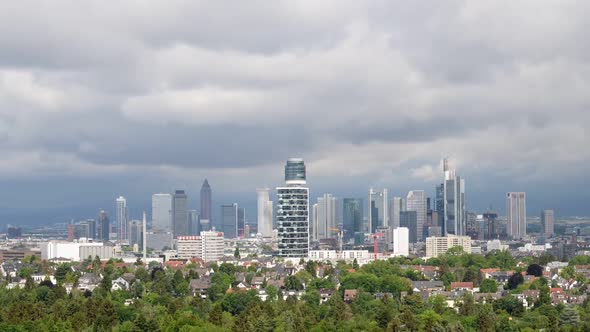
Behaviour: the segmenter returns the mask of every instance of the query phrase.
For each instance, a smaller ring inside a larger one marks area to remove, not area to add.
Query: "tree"
[[[68,272],[71,272],[71,266],[68,264],[61,264],[56,268],[55,275],[56,281],[60,284],[64,282],[65,282]]]
[[[579,314],[577,310],[574,306],[566,306],[563,310],[561,314],[560,321],[560,325],[563,326],[568,325],[576,327],[580,322],[580,318]]]
[[[495,315],[490,305],[487,304],[480,307],[477,313],[476,322],[477,331],[487,332],[491,332],[495,331]]]
[[[528,266],[527,271],[527,275],[532,275],[536,277],[540,277],[543,276],[543,267],[537,264],[532,264]]]
[[[241,258],[240,253],[239,247],[237,245],[234,252],[234,257],[239,260]]]
[[[495,280],[491,279],[486,279],[482,281],[480,285],[480,292],[483,293],[496,293],[497,291],[497,284]]]
[[[222,307],[220,303],[215,303],[217,304],[213,305],[211,312],[210,310],[208,321],[218,326],[221,326],[223,321],[223,311]]]
[[[516,272],[509,278],[508,283],[508,289],[515,289],[521,284],[524,282],[524,278],[521,273],[517,272]]]

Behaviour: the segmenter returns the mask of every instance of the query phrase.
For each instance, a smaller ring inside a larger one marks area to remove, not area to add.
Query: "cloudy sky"
[[[113,210],[115,196],[126,195],[134,213],[149,206],[150,194],[184,187],[195,202],[201,181],[207,176],[213,188],[216,204],[237,201],[253,207],[256,187],[280,185],[284,161],[290,156],[304,157],[308,167],[308,181],[315,196],[327,191],[342,196],[364,196],[369,187],[388,187],[393,194],[404,195],[410,189],[426,189],[430,194],[441,177],[439,162],[448,155],[466,180],[468,209],[481,210],[492,204],[503,214],[505,191],[528,191],[529,215],[545,207],[555,208],[557,215],[590,215],[590,181],[588,175],[590,156],[590,45],[588,41],[590,2],[584,1],[120,1],[31,1],[4,1],[0,6],[0,224],[91,217],[101,208]]]

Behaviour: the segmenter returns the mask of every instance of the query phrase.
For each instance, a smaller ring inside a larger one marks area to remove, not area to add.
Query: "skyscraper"
[[[309,248],[309,237],[310,233],[309,224],[309,188],[305,187],[306,181],[306,176],[305,165],[303,159],[296,158],[292,158],[287,161],[285,168],[285,178],[286,186],[282,187],[277,187],[277,219],[278,241],[279,256],[289,258],[302,258],[308,256]]]
[[[444,205],[444,183],[440,183],[442,184],[436,186],[435,190],[435,194],[436,193],[433,210],[438,213],[437,214],[438,219],[436,220],[437,224],[437,226],[443,227],[444,219],[444,210],[445,212]]]
[[[317,211],[314,220],[318,223],[313,225],[314,229],[317,229],[317,236],[316,240],[331,238],[336,238],[339,232],[334,229],[338,229],[337,212],[337,199],[331,194],[327,193],[317,199]]]
[[[104,241],[109,241],[110,237],[110,222],[109,218],[107,214],[104,210],[101,210],[99,214],[99,234],[98,239]]]
[[[189,233],[191,236],[195,236],[199,234],[200,232],[199,216],[197,211],[193,209],[189,210],[188,211],[188,216],[189,224],[188,222],[189,229]]]
[[[133,220],[129,222],[129,244],[132,248],[135,244],[137,244],[139,249],[143,249],[143,222],[139,220]]]
[[[238,211],[237,228],[237,236],[239,237],[243,237],[245,236],[244,231],[246,224],[246,213],[245,208],[242,207],[238,207]]]
[[[400,227],[404,228],[408,228],[409,232],[409,243],[416,243],[418,240],[417,214],[416,211],[400,211]]]
[[[272,237],[273,224],[273,203],[270,199],[269,190],[268,188],[257,189],[258,196],[257,205],[257,225],[258,233],[264,237],[268,238]]]
[[[426,196],[424,190],[415,190],[408,192],[406,200],[406,211],[416,211],[416,237],[417,241],[421,241],[424,240],[424,225],[426,222],[427,211],[426,208]]]
[[[401,197],[393,197],[393,198],[390,203],[390,222],[393,229],[400,227],[400,212],[405,209],[402,205],[404,201],[403,201]]]
[[[465,229],[466,218],[465,209],[465,181],[455,174],[455,170],[449,168],[447,159],[443,159],[444,183],[443,181],[444,188],[443,192],[444,198],[443,231],[444,236],[449,234],[460,235],[465,235]]]
[[[369,208],[368,215],[368,228],[369,232],[374,233],[378,227],[389,227],[389,216],[388,207],[389,203],[388,196],[388,190],[384,189],[380,192],[375,192],[371,187],[369,191],[368,208]]]
[[[179,236],[188,236],[189,232],[188,221],[189,223],[188,214],[188,198],[184,190],[176,190],[172,198],[173,236],[175,238]]]
[[[232,239],[238,237],[238,206],[237,202],[232,204],[225,204],[221,206],[221,231],[223,232],[226,239]]]
[[[486,211],[482,216],[484,221],[484,225],[487,225],[487,234],[483,237],[486,239],[498,239],[500,235],[500,228],[497,220],[498,214],[492,211]]]
[[[200,219],[207,220],[210,226],[212,223],[212,191],[207,179],[205,179],[202,185],[200,192]]]
[[[522,192],[508,192],[507,195],[507,230],[508,236],[514,239],[518,239],[523,238],[526,234],[526,193]]]
[[[541,221],[543,228],[543,232],[546,237],[551,237],[554,233],[554,210],[550,209],[547,209],[542,211],[541,216]]]
[[[363,223],[363,200],[354,198],[343,198],[343,219],[344,239],[348,240],[354,237],[354,233],[359,232],[364,232]]]
[[[119,242],[128,240],[127,227],[128,229],[128,211],[126,199],[122,196],[116,199],[116,219],[117,235],[117,239]]]
[[[152,194],[152,229],[157,231],[170,232],[172,231],[172,195],[165,193]]]

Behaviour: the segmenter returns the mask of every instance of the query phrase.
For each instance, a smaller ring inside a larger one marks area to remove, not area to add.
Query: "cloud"
[[[23,180],[51,176],[84,178],[145,176],[153,183],[188,183],[196,186],[202,177],[219,176],[217,192],[248,192],[262,185],[272,186],[281,179],[282,164],[290,155],[305,157],[313,184],[324,190],[364,192],[369,186],[427,190],[440,180],[439,160],[451,155],[468,184],[483,192],[487,185],[501,188],[534,183],[541,190],[550,190],[560,178],[564,184],[586,176],[590,136],[584,126],[590,119],[590,46],[582,42],[589,27],[586,3],[493,2],[487,3],[452,0],[438,3],[402,2],[283,1],[238,3],[219,1],[174,1],[158,4],[124,2],[115,7],[102,1],[60,3],[19,1],[5,5],[0,15],[0,145],[3,151],[0,179]],[[580,184],[570,195],[589,195]]]

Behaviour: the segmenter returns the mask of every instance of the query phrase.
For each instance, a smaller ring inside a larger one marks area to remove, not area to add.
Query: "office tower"
[[[146,263],[147,263],[147,215],[145,211],[143,211],[143,216],[142,220],[143,228],[142,233],[143,237],[142,239],[143,247],[143,262]]]
[[[221,205],[221,230],[224,234],[225,238],[229,239],[238,238],[238,206],[237,202],[232,204]]]
[[[104,210],[101,210],[99,214],[99,235],[98,239],[104,241],[109,241],[110,235],[110,222],[109,218],[107,214]]]
[[[547,209],[542,211],[541,216],[541,221],[543,229],[544,235],[547,237],[551,237],[554,233],[554,210],[550,209]]]
[[[482,216],[484,221],[484,225],[487,225],[487,234],[484,235],[484,239],[488,239],[489,240],[494,239],[498,239],[500,235],[500,228],[497,220],[498,216],[496,212],[490,211],[486,211]]]
[[[479,224],[477,221],[477,217],[476,213],[470,212],[466,212],[466,235],[475,240],[479,239],[479,233],[480,231]]]
[[[172,210],[173,232],[173,237],[175,238],[179,236],[188,236],[189,232],[188,221],[189,223],[188,214],[188,198],[184,190],[176,190],[173,196],[172,203]]]
[[[202,185],[200,192],[200,203],[201,207],[200,214],[200,219],[208,220],[208,225],[212,225],[212,191],[207,179],[205,179]]]
[[[172,232],[172,195],[165,193],[152,194],[152,230],[156,231],[167,232]]]
[[[376,192],[371,187],[369,191],[368,204],[369,209],[368,214],[368,229],[370,233],[375,233],[376,229],[381,226],[385,227],[389,227],[389,215],[388,208],[389,204],[388,195],[388,190],[384,189],[380,192]]]
[[[526,236],[526,193],[522,192],[508,192],[507,195],[507,232],[508,236],[514,239],[518,239],[522,238]]]
[[[408,192],[406,200],[406,211],[416,211],[416,227],[417,241],[421,241],[424,240],[424,226],[426,222],[427,211],[426,210],[426,196],[424,190],[415,190]]]
[[[336,238],[338,234],[337,207],[337,199],[330,194],[327,193],[317,199],[317,211],[314,209],[314,222],[317,222],[313,226],[317,231],[317,240],[332,238]]]
[[[318,222],[319,224],[318,217],[318,212],[319,204],[317,203],[312,204],[311,213],[310,235],[311,240],[315,241],[319,241],[318,228]]]
[[[117,239],[119,242],[124,241],[128,239],[127,233],[128,221],[128,212],[127,203],[126,199],[122,196],[116,199],[116,219],[117,235]]]
[[[272,238],[273,222],[273,203],[270,199],[269,190],[268,188],[262,188],[257,190],[258,197],[257,202],[257,230],[259,234],[263,237],[268,238]]]
[[[409,256],[409,229],[405,227],[398,227],[393,230],[393,256]]]
[[[285,168],[285,178],[286,186],[282,187],[277,187],[277,219],[278,241],[279,256],[289,258],[302,258],[308,256],[309,248],[309,237],[310,233],[309,224],[309,188],[305,187],[306,181],[306,174],[304,160],[297,158],[292,158],[287,161]]]
[[[400,211],[400,227],[408,228],[409,232],[409,243],[416,243],[418,238],[417,215],[417,211]]]
[[[343,198],[343,221],[344,239],[347,241],[351,239],[356,232],[364,232],[363,221],[363,203],[362,199],[348,198]]]
[[[443,189],[444,202],[443,223],[443,234],[465,235],[465,229],[466,217],[465,212],[465,184],[464,180],[457,176],[454,169],[450,169],[448,165],[448,160],[444,158],[443,165],[444,176]]]
[[[132,247],[137,244],[138,248],[143,248],[143,221],[139,220],[133,220],[129,222],[129,245]]]
[[[93,219],[89,219],[85,221],[88,225],[88,238],[95,239],[97,238],[97,221]]]
[[[400,212],[406,209],[401,206],[404,202],[401,197],[393,197],[393,198],[390,202],[390,209],[389,207],[390,214],[390,218],[389,218],[391,225],[393,229],[400,227]]]
[[[199,216],[197,211],[193,209],[189,210],[188,209],[188,213],[189,225],[188,223],[189,229],[189,234],[192,235],[198,235],[200,231]]]
[[[244,237],[244,232],[246,221],[246,215],[245,208],[238,207],[238,211],[237,228],[237,233],[238,237]]]
[[[440,255],[446,254],[448,250],[452,248],[457,246],[461,247],[465,253],[471,254],[472,250],[471,245],[471,238],[467,236],[460,236],[451,235],[443,237],[428,237],[426,240],[426,258],[438,257]]]

